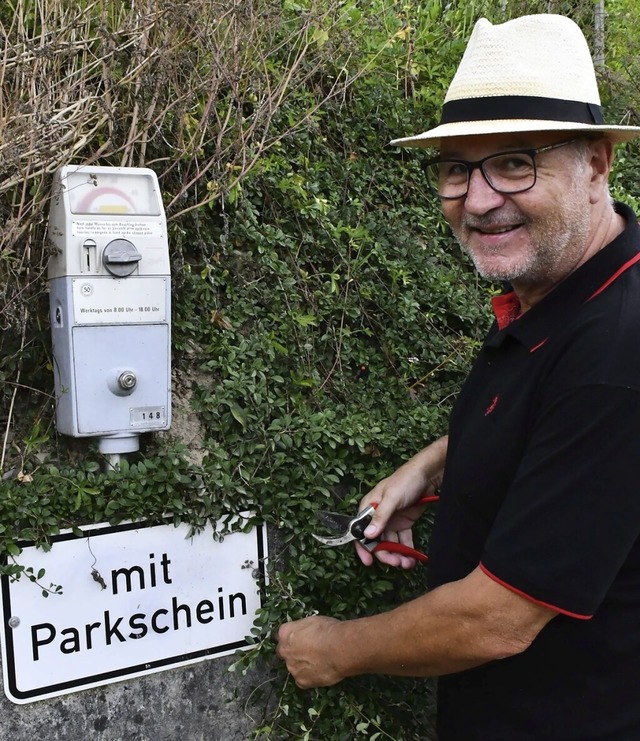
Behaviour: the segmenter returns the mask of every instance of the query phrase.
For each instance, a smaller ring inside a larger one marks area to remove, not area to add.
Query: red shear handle
[[[371,551],[373,553],[380,551],[385,551],[399,554],[414,558],[420,562],[425,563],[429,560],[427,555],[408,546],[396,542],[386,541],[381,541],[375,545]],[[421,498],[416,504],[421,505],[425,505],[439,501],[439,495],[430,495]],[[379,503],[372,503],[372,508],[376,509]]]
[[[414,558],[419,561],[425,563],[428,561],[428,556],[408,546],[396,542],[386,541],[382,541],[376,545],[371,552],[375,553],[379,551],[384,551],[396,553]]]
[[[433,503],[439,501],[440,497],[438,494],[433,494],[435,495],[431,495],[423,497],[419,500],[418,500],[417,504],[422,505]]]
[[[438,494],[421,497],[415,504],[418,505],[423,505],[438,502],[440,498]],[[375,509],[378,507],[379,503],[375,502],[369,505]]]

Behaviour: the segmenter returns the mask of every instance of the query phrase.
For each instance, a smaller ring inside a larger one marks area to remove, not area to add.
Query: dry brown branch
[[[281,126],[275,135],[271,124],[280,109],[311,80],[322,75],[331,52],[320,53],[313,34],[320,27],[330,30],[339,18],[339,4],[321,13],[308,10],[285,34],[279,4],[241,1],[191,0],[174,3],[164,0],[139,0],[130,7],[107,0],[71,4],[58,0],[38,3],[31,0],[14,0],[14,13],[8,13],[9,25],[0,27],[5,42],[0,99],[0,160],[7,177],[0,185],[2,195],[26,178],[35,181],[46,205],[44,178],[62,163],[100,161],[124,165],[164,164],[161,175],[172,220],[216,198],[244,177],[259,157],[286,135]],[[342,93],[354,78],[339,74],[325,94],[319,96],[289,129],[304,125],[328,98]],[[178,162],[184,175],[177,181],[168,179]],[[3,235],[1,245],[10,246],[16,233]],[[192,199],[197,190],[207,196]],[[28,24],[29,12],[38,16]]]

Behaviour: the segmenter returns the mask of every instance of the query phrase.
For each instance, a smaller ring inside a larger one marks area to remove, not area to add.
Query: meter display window
[[[75,214],[159,216],[162,211],[158,193],[150,176],[143,174],[125,174],[111,173],[107,175],[87,173],[81,170],[68,174],[66,180],[67,193],[71,212]]]

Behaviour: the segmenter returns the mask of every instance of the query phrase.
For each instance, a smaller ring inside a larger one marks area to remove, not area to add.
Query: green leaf
[[[245,412],[238,404],[234,403],[228,403],[228,407],[232,415],[243,427],[247,427],[247,417]]]
[[[296,323],[303,327],[313,326],[317,325],[317,317],[312,314],[300,314],[298,313],[293,315],[293,318]]]

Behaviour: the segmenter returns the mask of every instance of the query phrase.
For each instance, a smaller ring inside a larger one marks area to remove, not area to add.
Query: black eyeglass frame
[[[531,190],[537,182],[537,172],[535,159],[536,155],[578,142],[582,138],[575,138],[536,148],[527,148],[510,150],[494,153],[476,161],[470,161],[437,157],[422,163],[422,167],[426,175],[428,187],[435,196],[442,200],[455,200],[466,197],[471,176],[474,170],[479,168],[485,180],[494,191],[504,195],[513,195]],[[494,186],[484,168],[484,163],[492,158],[514,154],[524,154],[530,156],[533,166],[533,182],[524,188],[505,191]],[[464,165],[467,171],[467,181],[464,193],[454,196],[445,196],[440,194],[432,183],[429,174],[429,168],[434,165],[444,163],[444,162]]]

